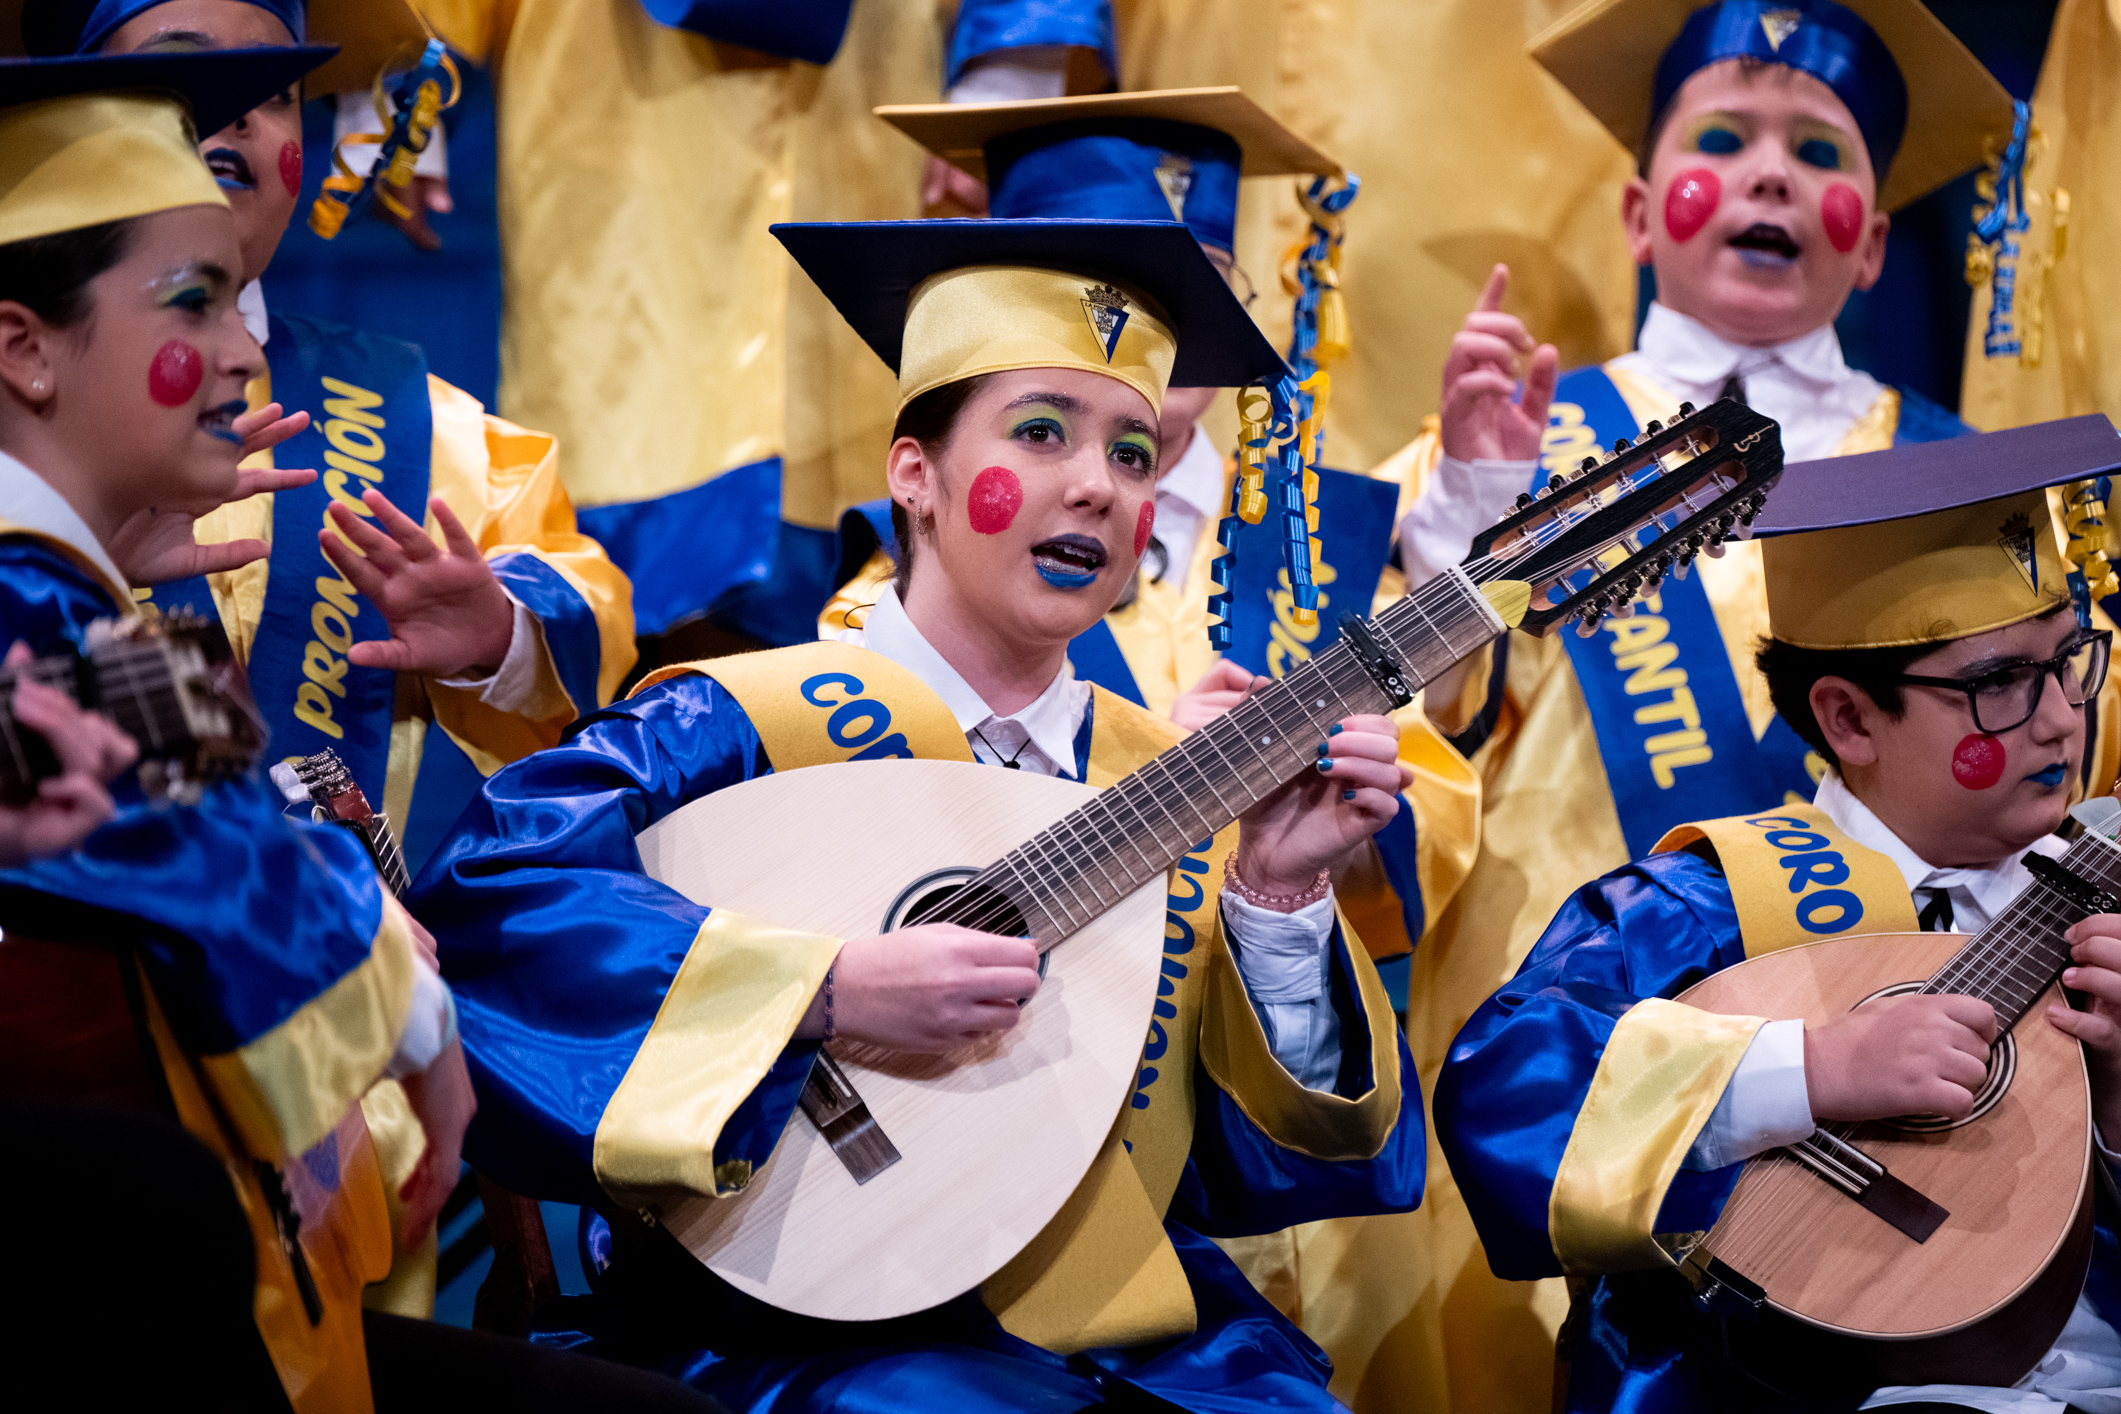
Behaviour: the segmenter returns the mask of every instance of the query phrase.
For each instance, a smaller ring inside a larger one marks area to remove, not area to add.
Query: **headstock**
[[[1476,538],[1463,568],[1476,583],[1504,577],[1529,584],[1533,600],[1518,627],[1541,635],[1566,618],[1579,619],[1578,633],[1591,634],[1605,616],[1627,616],[1635,599],[1654,591],[1667,573],[1683,578],[1698,553],[1746,533],[1784,467],[1778,425],[1742,404],[1726,398],[1698,411],[1683,403],[1679,420],[1662,427],[1654,421],[1632,444],[1623,438],[1603,457],[1586,457],[1574,472],[1550,476],[1547,488],[1519,496],[1518,509]]]
[[[275,763],[269,776],[291,804],[310,803],[317,821],[339,823],[362,839],[381,877],[394,894],[401,896],[409,886],[408,871],[388,817],[374,809],[337,752],[327,749],[309,757]]]

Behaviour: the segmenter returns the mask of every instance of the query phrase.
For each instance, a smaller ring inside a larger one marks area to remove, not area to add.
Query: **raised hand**
[[[1531,460],[1537,457],[1558,375],[1558,353],[1553,345],[1537,345],[1518,317],[1500,312],[1509,274],[1507,265],[1496,264],[1478,300],[1453,340],[1444,368],[1440,413],[1443,453],[1460,460]],[[1529,356],[1522,394],[1518,396],[1520,361]]]
[[[894,1050],[931,1053],[952,1051],[986,1034],[1013,1029],[1021,1015],[1020,1002],[1034,996],[1039,986],[1037,949],[1031,940],[978,932],[954,924],[923,924],[845,943],[834,966],[835,1033]],[[825,1034],[822,988],[796,1035],[813,1039]]]
[[[120,527],[106,547],[116,565],[132,585],[146,587],[204,574],[232,570],[266,557],[270,549],[264,540],[249,538],[204,545],[196,542],[196,521],[220,507],[263,493],[303,486],[315,480],[317,473],[310,469],[251,468],[239,470],[235,487],[226,499],[155,506],[135,514]],[[308,427],[310,419],[306,411],[284,416],[277,402],[237,416],[232,426],[242,439],[245,458],[283,442]]]
[[[12,707],[17,724],[42,736],[59,762],[60,773],[39,782],[36,794],[21,804],[0,804],[0,867],[13,867],[69,850],[111,817],[115,806],[104,786],[137,759],[137,746],[104,717],[79,707],[57,689],[23,679],[14,690]],[[5,666],[15,667],[32,659],[27,645],[18,641],[8,653]]]
[[[1399,760],[1399,729],[1390,717],[1363,714],[1342,720],[1321,745],[1318,766],[1261,800],[1240,818],[1240,853],[1245,882],[1269,895],[1300,895],[1312,885],[1321,870],[1336,868],[1391,820],[1399,807],[1399,793],[1412,783],[1413,773]]]
[[[1805,1072],[1813,1116],[1820,1120],[1867,1120],[1921,1113],[1959,1118],[1971,1112],[1974,1093],[1985,1080],[1989,1050],[1997,1035],[1997,1021],[1990,1003],[1961,995],[1907,995],[1871,1001],[1829,1023],[1805,1029]]]
[[[491,675],[506,656],[514,628],[514,607],[471,538],[444,502],[434,499],[429,504],[446,541],[438,548],[422,528],[373,488],[362,496],[380,530],[336,500],[329,508],[332,524],[347,540],[326,529],[318,533],[323,552],[357,590],[380,609],[393,637],[387,640],[356,642],[346,655],[354,664],[441,678]]]

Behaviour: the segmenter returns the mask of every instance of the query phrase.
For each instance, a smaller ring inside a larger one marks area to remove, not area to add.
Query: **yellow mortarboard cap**
[[[1890,158],[1877,192],[1880,209],[1896,210],[1983,162],[2012,133],[2013,109],[2008,92],[1919,0],[1721,0],[1707,7],[1694,0],[1590,0],[1532,39],[1527,50],[1595,115],[1631,153],[1639,152],[1664,104],[1688,74],[1710,62],[1740,54],[1813,72],[1847,103],[1877,155],[1881,142]],[[1868,56],[1889,57],[1894,76]]]
[[[1762,547],[1772,637],[1810,649],[1878,648],[1950,640],[2003,627],[2042,614],[2069,600],[2068,569],[2060,552],[2045,488],[2121,470],[2121,439],[2104,416],[2093,415],[2000,432],[1898,447],[1888,451],[1789,466],[1753,529]]]

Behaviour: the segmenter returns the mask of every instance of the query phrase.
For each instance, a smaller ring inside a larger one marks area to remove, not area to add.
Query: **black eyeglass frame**
[[[2022,725],[2037,713],[2044,696],[2046,682],[2051,676],[2063,692],[2066,704],[2080,708],[2099,694],[2110,666],[2113,630],[2094,630],[2082,633],[2068,648],[2051,659],[1994,669],[1970,678],[1950,678],[1900,673],[1893,680],[1896,684],[1931,687],[1963,692],[1978,731],[1997,736]],[[2035,669],[2039,686],[2023,716],[2005,725],[1993,726],[1982,720],[1977,694],[1979,684],[2002,673],[2026,670]],[[2083,699],[2070,703],[2064,674],[2070,660],[2090,645],[2099,649],[2096,678],[2085,688]]]

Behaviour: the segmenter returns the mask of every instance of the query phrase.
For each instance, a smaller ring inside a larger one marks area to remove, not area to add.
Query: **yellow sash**
[[[1860,931],[1873,933],[1915,931],[1918,926],[1904,875],[1887,857],[1849,839],[1813,805],[1790,805],[1772,812],[1676,826],[1655,846],[1655,853],[1671,852],[1705,841],[1722,865],[1731,892],[1747,957],[1756,957],[1795,945]]]

